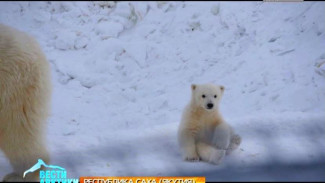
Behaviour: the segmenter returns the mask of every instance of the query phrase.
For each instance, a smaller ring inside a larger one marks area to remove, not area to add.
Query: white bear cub
[[[191,86],[192,90],[192,98],[190,102],[186,107],[183,113],[182,119],[178,131],[178,140],[184,160],[191,161],[197,161],[201,160],[218,165],[226,155],[230,154],[233,150],[237,149],[241,142],[241,137],[235,134],[231,126],[224,121],[219,111],[218,106],[224,92],[224,86],[220,86],[211,84],[196,85],[194,84]]]

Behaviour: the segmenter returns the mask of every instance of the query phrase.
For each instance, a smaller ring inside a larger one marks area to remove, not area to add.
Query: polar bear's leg
[[[212,143],[215,144],[217,149],[221,149],[226,150],[229,146],[231,139],[232,134],[232,130],[230,126],[228,124],[224,123],[220,124],[215,128],[215,129],[213,138]]]
[[[200,157],[203,161],[209,162],[215,164],[219,164],[221,162],[225,155],[225,150],[222,150],[214,148],[214,147],[202,142],[199,142],[197,145],[197,151]]]
[[[28,174],[23,180],[23,172],[33,166],[39,158],[46,162],[49,162],[49,156],[45,146],[43,132],[45,129],[46,121],[49,111],[51,95],[51,89],[50,68],[45,56],[36,40],[24,33],[4,25],[0,24],[0,108],[0,148],[8,158],[13,168],[13,173],[6,175],[4,181],[38,181],[38,172]]]
[[[37,134],[39,129],[35,129],[32,135],[27,129],[21,128],[17,126],[15,129],[10,130],[6,133],[4,133],[3,138],[4,142],[1,146],[1,148],[9,160],[13,168],[13,173],[8,174],[4,177],[3,181],[39,181],[39,171],[27,174],[23,180],[23,173],[35,164],[36,164],[38,159],[42,159],[44,162],[49,163],[49,156],[44,144],[41,136]]]
[[[178,137],[179,143],[182,153],[184,160],[191,161],[199,161],[200,159],[197,153],[196,148],[195,139],[191,134],[191,133],[184,131],[186,130],[181,130]]]
[[[16,130],[16,133],[11,131],[10,134],[5,134],[6,137],[4,139],[7,143],[2,145],[2,149],[5,154],[9,160],[13,168],[13,172],[9,174],[4,177],[3,181],[25,181],[39,181],[39,171],[27,174],[25,178],[23,178],[23,173],[35,164],[36,164],[38,159],[42,159],[44,162],[49,163],[49,156],[44,144],[40,141],[39,136],[29,137],[23,134],[30,132],[24,131]],[[19,133],[19,136],[14,134]]]
[[[228,155],[233,151],[237,149],[241,143],[241,137],[239,135],[235,134],[236,135],[233,135],[231,139],[230,144],[226,152],[226,155]]]
[[[44,72],[42,69],[38,70],[35,63],[35,65],[26,63],[21,65],[13,61],[2,60],[0,56],[0,61],[1,61],[7,64],[0,65],[0,135],[0,148],[9,160],[13,168],[13,172],[5,176],[3,181],[38,181],[38,172],[28,174],[24,180],[23,177],[23,172],[27,170],[35,164],[39,158],[47,162],[49,161],[49,156],[45,145],[43,133],[45,129],[47,114],[47,108],[49,100],[47,89],[48,85],[43,83],[40,83],[39,80],[49,81],[46,75],[37,75],[37,73]]]
[[[49,163],[49,155],[46,149],[45,143],[45,139],[43,135],[43,130],[45,130],[45,116],[44,111],[40,110],[45,108],[45,106],[36,107],[33,102],[25,102],[30,100],[35,101],[31,94],[26,101],[21,93],[11,92],[14,93],[18,96],[7,105],[3,106],[0,117],[0,129],[1,133],[0,146],[1,149],[9,160],[14,171],[4,177],[3,181],[38,181],[38,171],[28,174],[23,180],[23,173],[35,164],[38,159],[42,159],[44,162]],[[24,92],[29,90],[20,90]],[[39,98],[42,95],[38,95]]]

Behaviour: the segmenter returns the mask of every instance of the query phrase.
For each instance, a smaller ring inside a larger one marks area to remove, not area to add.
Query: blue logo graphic
[[[50,168],[57,169],[65,171],[65,169],[61,167],[52,165],[47,165],[43,160],[39,159],[38,158],[38,162],[33,166],[29,169],[24,172],[23,177],[24,179],[25,177],[25,175],[29,173],[33,172],[41,168],[42,164],[45,167]]]
[[[77,179],[67,179],[67,173],[65,169],[59,166],[51,165],[47,165],[43,160],[39,159],[38,158],[38,162],[33,166],[29,169],[24,172],[23,177],[24,179],[26,175],[26,174],[34,172],[41,168],[41,166],[43,166],[47,168],[51,168],[53,170],[46,170],[48,171],[40,170],[39,174],[40,182],[41,183],[45,183],[56,182],[61,183],[59,182],[72,183],[77,183],[80,181]]]

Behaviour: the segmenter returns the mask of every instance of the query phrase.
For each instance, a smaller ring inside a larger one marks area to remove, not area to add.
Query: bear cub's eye
[[[205,98],[207,96],[203,95],[202,94],[202,98]]]
[[[217,98],[217,95],[214,95],[214,98]]]

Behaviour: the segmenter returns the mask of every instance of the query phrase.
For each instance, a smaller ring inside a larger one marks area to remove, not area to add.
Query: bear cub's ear
[[[197,86],[194,84],[191,85],[192,90],[195,90]]]
[[[225,87],[221,85],[220,88],[222,92],[225,90]]]

